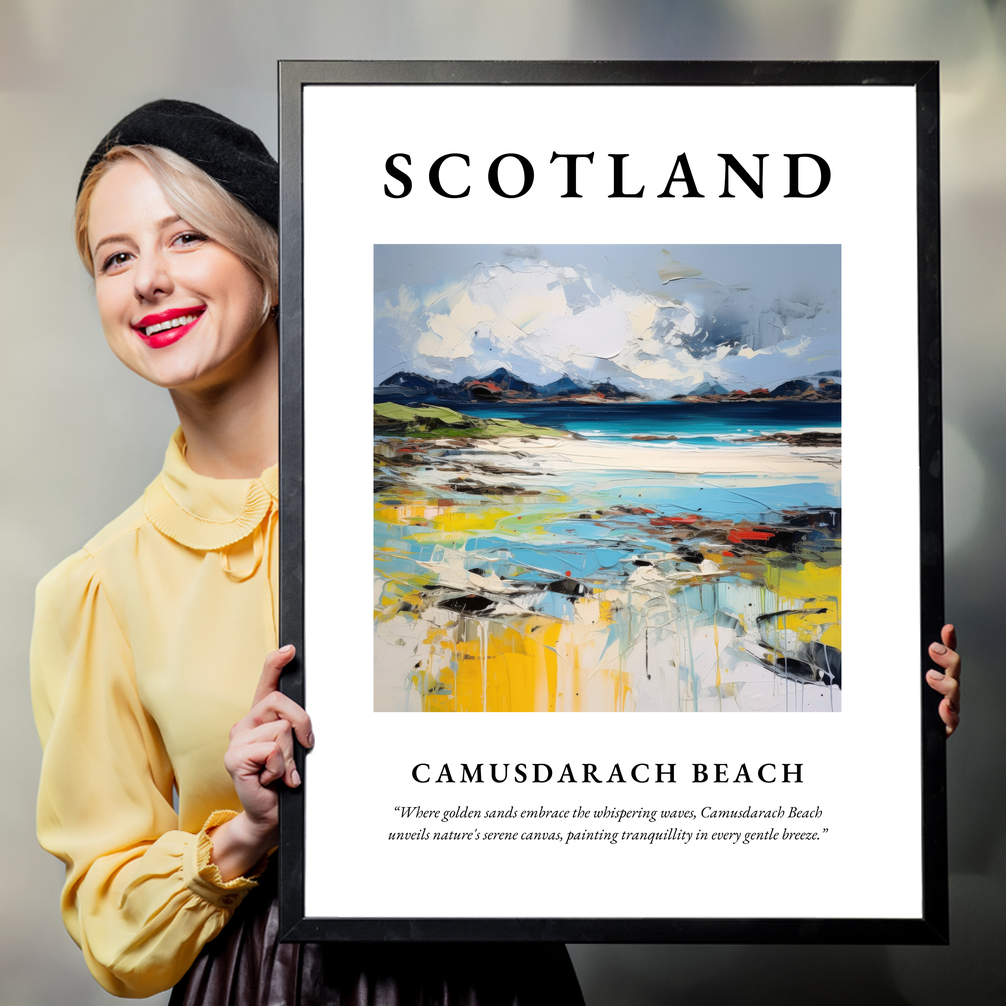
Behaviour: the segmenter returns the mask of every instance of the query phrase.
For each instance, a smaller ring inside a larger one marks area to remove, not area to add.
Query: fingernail
[[[301,779],[298,771],[294,769],[291,775],[291,779],[294,787],[299,787],[301,784]]]
[[[931,651],[938,654],[944,654],[949,651],[947,651],[947,647],[940,643],[933,643],[930,647]]]
[[[308,734],[306,741],[306,747],[313,747],[315,743],[315,738],[313,732]]]
[[[945,676],[944,674],[934,669],[930,669],[927,674],[932,678],[936,680],[942,680]]]
[[[280,649],[280,653],[285,655],[292,652],[294,648],[292,644],[287,644]]]

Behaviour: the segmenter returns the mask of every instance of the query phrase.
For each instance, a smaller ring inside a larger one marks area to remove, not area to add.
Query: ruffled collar
[[[200,551],[212,551],[226,548],[248,536],[259,526],[271,507],[275,509],[278,502],[278,465],[267,468],[258,479],[217,479],[197,474],[188,465],[184,457],[185,441],[179,427],[171,437],[162,471],[144,492],[143,505],[145,515],[159,531],[186,547]]]

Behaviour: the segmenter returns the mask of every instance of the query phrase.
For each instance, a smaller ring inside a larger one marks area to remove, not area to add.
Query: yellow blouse
[[[144,997],[171,987],[183,976],[204,944],[217,935],[255,881],[242,877],[226,883],[209,859],[211,846],[206,830],[236,814],[241,807],[223,762],[230,727],[248,712],[265,655],[276,646],[278,585],[277,526],[278,468],[272,467],[255,480],[218,480],[194,474],[184,459],[184,440],[179,429],[170,441],[163,469],[138,502],[45,577],[38,586],[31,654],[32,695],[36,722],[44,750],[37,814],[39,843],[67,865],[61,903],[65,926],[83,951],[89,969],[103,988],[119,996]]]

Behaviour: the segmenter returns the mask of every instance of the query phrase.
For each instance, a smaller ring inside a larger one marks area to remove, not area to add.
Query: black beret
[[[149,145],[169,149],[199,167],[252,211],[276,228],[279,217],[279,166],[255,133],[228,118],[198,104],[174,99],[161,99],[144,105],[129,114],[111,129],[91,155],[83,171],[78,188],[78,196],[89,173],[113,146]]]

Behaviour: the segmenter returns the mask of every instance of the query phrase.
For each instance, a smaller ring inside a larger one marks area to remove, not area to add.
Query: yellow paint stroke
[[[722,686],[721,675],[720,647],[718,627],[714,619],[713,628],[713,636],[716,658],[715,656],[716,676],[715,683],[718,690]]]
[[[778,595],[781,601],[790,601],[787,607],[812,609],[825,608],[825,614],[793,614],[777,619],[775,628],[794,630],[803,642],[817,641],[841,649],[841,566],[819,566],[809,561],[798,568],[786,568],[769,564],[764,572],[767,586]]]
[[[489,530],[495,529],[500,521],[511,515],[514,511],[510,509],[494,507],[488,507],[470,511],[452,508],[432,517],[431,522],[438,530],[452,532],[456,531]]]
[[[388,524],[407,524],[416,519],[433,519],[449,512],[447,507],[433,506],[422,503],[418,504],[404,504],[393,506],[375,506],[375,520]]]
[[[440,629],[432,629],[426,641],[433,650],[438,643],[445,663],[436,673],[436,680],[443,690],[420,689],[423,711],[466,711],[515,712],[556,711],[557,667],[556,645],[562,624],[546,616],[530,615],[508,623],[494,622],[461,616],[455,632],[449,637]],[[457,669],[445,661],[452,657]]]
[[[418,502],[374,505],[374,520],[391,525],[408,525],[420,520],[424,524],[415,526],[436,528],[435,532],[415,531],[412,536],[420,540],[429,533],[447,533],[489,530],[505,533],[511,531],[518,533],[545,533],[545,521],[555,523],[565,520],[577,520],[578,512],[572,516],[568,511],[550,508],[529,511],[526,506],[503,506],[487,507],[468,506],[456,501],[437,506],[427,500]],[[512,501],[518,504],[537,503],[539,497],[514,495]],[[554,494],[550,494],[550,502],[562,502]]]
[[[596,597],[588,596],[575,601],[575,616],[573,622],[562,622],[556,645],[558,684],[557,689],[557,709],[561,711],[582,711],[591,710],[622,711],[631,707],[632,675],[625,672],[619,645],[610,641],[600,603]]]

